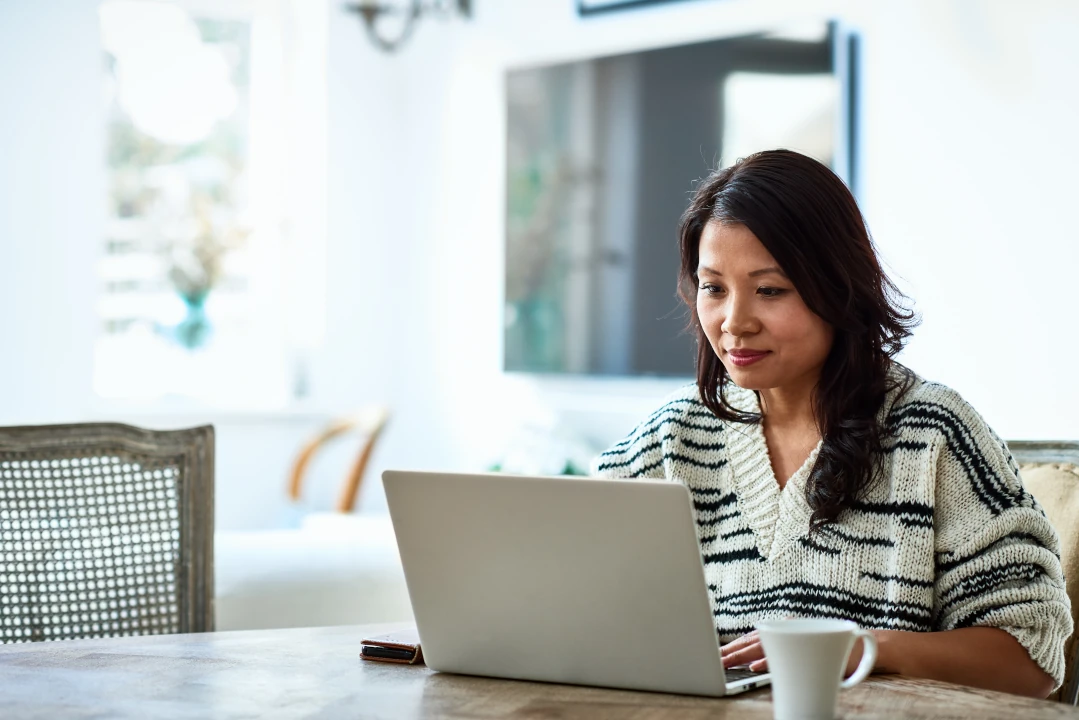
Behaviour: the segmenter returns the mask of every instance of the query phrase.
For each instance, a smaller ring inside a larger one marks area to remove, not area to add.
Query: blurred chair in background
[[[208,631],[213,630],[214,429],[210,426],[170,431],[152,431],[121,424],[103,423],[0,428],[0,643]]]
[[[363,439],[360,449],[345,479],[335,510],[340,513],[353,512],[366,468],[375,444],[389,418],[389,410],[382,406],[372,406],[364,409],[352,416],[331,421],[313,438],[303,446],[296,459],[290,474],[288,486],[288,495],[293,504],[300,501],[303,482],[309,466],[316,453],[331,441],[347,433],[358,432]]]
[[[1022,480],[1026,488],[1035,498],[1060,536],[1061,546],[1061,560],[1074,622],[1079,628],[1079,442],[1038,442],[1012,441],[1008,446],[1019,465]],[[1079,643],[1074,632],[1065,645],[1065,679],[1061,689],[1050,698],[1075,706],[1079,697]]]
[[[411,610],[390,516],[353,514],[372,452],[389,418],[389,411],[383,406],[371,406],[351,416],[331,421],[302,446],[288,474],[287,495],[293,503],[299,504],[313,460],[334,440],[359,434],[361,443],[345,477],[333,512],[305,511],[296,529],[222,532],[217,534],[217,625],[220,630],[339,625],[410,620]]]

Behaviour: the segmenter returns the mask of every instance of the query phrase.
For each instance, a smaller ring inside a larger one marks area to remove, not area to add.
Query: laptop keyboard
[[[767,673],[761,672],[755,672],[743,667],[739,668],[733,668],[724,670],[724,675],[727,682],[738,681],[760,676]]]

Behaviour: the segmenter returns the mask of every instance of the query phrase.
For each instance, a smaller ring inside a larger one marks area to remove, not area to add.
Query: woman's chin
[[[775,386],[770,377],[753,366],[741,367],[732,364],[724,363],[724,366],[731,381],[739,387],[748,390],[758,391],[770,389]]]

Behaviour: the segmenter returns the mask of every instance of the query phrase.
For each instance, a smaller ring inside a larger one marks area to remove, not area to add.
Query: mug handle
[[[875,636],[868,630],[858,628],[854,633],[856,637],[861,637],[863,641],[863,652],[861,660],[857,668],[851,677],[841,682],[840,688],[845,689],[853,687],[863,681],[873,671],[877,656],[877,642]]]

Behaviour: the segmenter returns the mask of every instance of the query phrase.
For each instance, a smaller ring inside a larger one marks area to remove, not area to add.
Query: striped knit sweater
[[[893,433],[880,460],[886,481],[874,485],[825,532],[809,536],[810,511],[804,488],[820,446],[781,489],[774,476],[761,426],[721,422],[701,402],[696,384],[682,388],[624,439],[595,459],[592,474],[610,477],[666,479],[682,483],[690,490],[718,637],[723,643],[749,632],[760,619],[793,616],[845,617],[867,628],[932,631],[978,626],[998,627],[1012,634],[1059,686],[1064,674],[1063,644],[1073,628],[1061,570],[1058,537],[1039,506],[1018,480],[1017,467],[1006,446],[956,391],[916,378],[905,394],[891,393],[880,412]],[[756,394],[731,385],[727,398],[738,409],[760,412]]]

